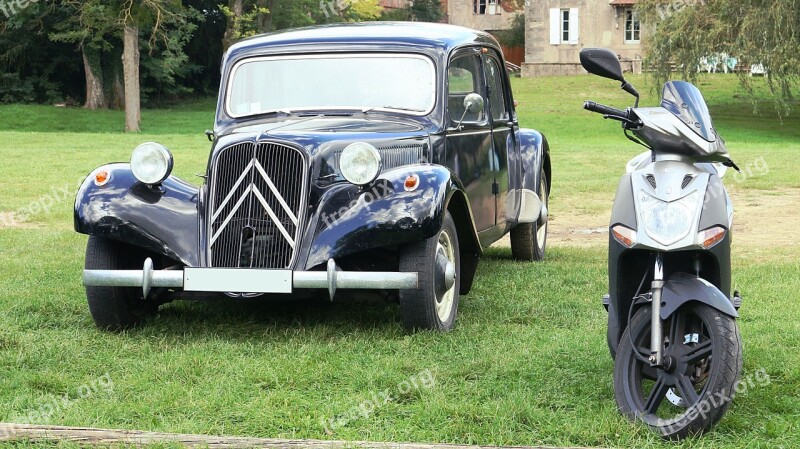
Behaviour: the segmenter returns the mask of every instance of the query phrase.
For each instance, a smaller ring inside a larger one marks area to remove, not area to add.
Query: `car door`
[[[516,123],[511,112],[510,88],[505,70],[498,54],[493,50],[489,50],[485,56],[485,68],[488,91],[488,112],[492,131],[493,147],[490,154],[490,172],[493,177],[492,183],[496,201],[496,224],[505,226],[507,216],[507,205],[509,186],[509,155],[515,155],[517,143],[515,131]],[[514,215],[513,209],[508,214]]]
[[[446,139],[447,166],[462,180],[471,207],[477,231],[483,231],[494,227],[496,222],[496,198],[493,192],[493,185],[495,174],[493,169],[495,162],[493,153],[492,130],[487,111],[467,112],[464,106],[464,98],[471,93],[478,93],[486,100],[486,85],[483,70],[483,59],[479,47],[460,51],[452,56],[448,65],[447,118],[449,122]]]

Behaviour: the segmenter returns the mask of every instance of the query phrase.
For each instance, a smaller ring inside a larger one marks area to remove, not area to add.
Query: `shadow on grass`
[[[151,334],[216,338],[239,341],[257,339],[261,341],[270,335],[284,336],[288,333],[300,335],[304,334],[313,339],[343,338],[347,335],[378,332],[387,335],[403,336],[403,332],[398,305],[379,300],[362,301],[330,302],[320,294],[320,298],[287,300],[265,297],[245,299],[224,298],[198,301],[181,300],[162,306],[157,316],[129,331],[130,335]]]
[[[196,339],[220,339],[235,341],[262,341],[274,338],[282,338],[288,335],[303,337],[313,341],[342,339],[355,335],[368,335],[381,340],[395,340],[409,335],[403,327],[399,305],[393,300],[351,298],[341,292],[337,294],[337,302],[328,301],[326,292],[320,291],[315,297],[308,299],[288,299],[265,296],[247,299],[219,298],[204,300],[177,300],[161,307],[157,316],[128,331],[127,335],[143,337],[157,335]],[[479,265],[472,292],[461,296],[459,315],[472,314],[470,321],[490,319],[473,315],[493,312],[482,308],[479,298],[490,292],[491,296],[503,297],[500,286],[522,275],[538,279],[537,284],[571,266],[592,265],[600,262],[604,255],[601,251],[555,248],[548,251],[545,262],[520,261],[512,259],[510,247],[487,248]],[[463,322],[456,325],[457,330],[470,324]],[[471,304],[473,297],[479,302]],[[543,295],[549,292],[539,291]]]

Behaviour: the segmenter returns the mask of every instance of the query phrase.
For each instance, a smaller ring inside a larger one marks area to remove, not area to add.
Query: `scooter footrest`
[[[734,308],[738,310],[741,307],[742,303],[742,298],[737,290],[736,292],[735,290],[732,300],[731,300],[734,307]]]

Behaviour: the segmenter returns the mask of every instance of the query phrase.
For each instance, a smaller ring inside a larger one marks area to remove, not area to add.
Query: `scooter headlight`
[[[700,204],[700,193],[696,191],[678,200],[667,202],[661,200],[643,191],[639,192],[640,217],[648,236],[654,240],[664,245],[671,245],[686,237],[689,233],[695,221],[697,211]]]

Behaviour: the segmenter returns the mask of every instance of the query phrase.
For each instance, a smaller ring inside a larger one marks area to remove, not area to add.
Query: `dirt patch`
[[[733,233],[736,246],[752,248],[796,246],[800,244],[800,237],[797,224],[800,220],[800,188],[780,188],[772,190],[737,189],[730,192],[734,208],[734,220]],[[587,214],[573,210],[561,210],[559,204],[553,204],[548,233],[548,246],[588,247],[608,245],[608,225],[610,217],[610,202],[609,208],[600,214]],[[510,238],[507,236],[494,244],[498,246],[510,246]]]
[[[10,212],[0,212],[0,229],[9,228],[31,228],[36,227],[29,223],[22,221],[17,220],[14,213]]]
[[[750,247],[775,247],[800,245],[800,238],[798,224],[800,220],[800,188],[779,188],[772,190],[736,190],[731,192],[734,209],[733,241],[735,245]]]

